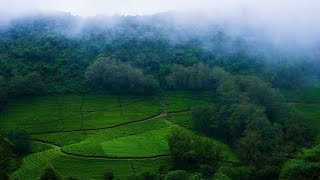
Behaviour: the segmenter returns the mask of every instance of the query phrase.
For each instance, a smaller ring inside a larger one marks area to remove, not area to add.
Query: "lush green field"
[[[316,130],[316,134],[315,141],[316,144],[320,144],[320,86],[310,86],[295,92],[285,93],[285,95],[289,102],[293,107],[296,111],[300,113],[305,117],[312,123]]]
[[[162,97],[137,97],[133,96],[105,94],[101,95],[72,95],[28,98],[17,101],[11,102],[7,110],[0,114],[0,123],[1,131],[6,132],[16,127],[25,128],[32,136],[32,153],[24,158],[21,168],[12,174],[12,178],[29,179],[36,179],[49,161],[63,177],[76,177],[80,179],[86,179],[90,178],[101,179],[104,171],[108,169],[113,170],[117,178],[124,179],[131,174],[149,170],[157,171],[160,166],[170,162],[170,157],[167,136],[173,126],[179,126],[192,130],[194,126],[190,110],[193,106],[213,103],[214,96],[209,92],[194,93],[182,92],[169,92]],[[231,161],[239,161],[235,155],[228,146],[218,141],[211,141],[222,148],[225,159]],[[166,108],[162,105],[165,98]]]

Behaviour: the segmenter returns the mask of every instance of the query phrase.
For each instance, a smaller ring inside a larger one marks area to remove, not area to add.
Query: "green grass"
[[[65,152],[87,156],[104,156],[106,155],[104,151],[102,149],[101,143],[115,139],[119,139],[125,137],[131,136],[144,133],[150,131],[168,127],[168,124],[163,121],[163,120],[159,118],[160,119],[155,119],[150,121],[128,125],[116,128],[107,129],[103,130],[89,131],[86,134],[86,139],[78,143],[75,143],[68,146],[65,146],[62,148]],[[64,133],[60,133],[61,137]],[[125,148],[125,146],[122,147]]]
[[[37,178],[41,173],[46,164],[52,160],[61,156],[59,149],[53,148],[55,149],[51,149],[29,155],[22,160],[22,165],[19,170],[15,171],[11,176],[11,180],[16,178],[21,179],[37,179]]]
[[[288,101],[291,102],[309,102],[320,103],[320,86],[318,85],[316,86],[309,86],[299,90],[295,91],[287,91],[283,92],[283,93]]]
[[[120,107],[113,108],[107,111],[99,111],[87,114],[84,115],[83,120],[84,123],[83,128],[86,129],[90,129],[108,127],[115,126],[121,124],[128,123],[134,121],[142,120],[160,114],[162,111],[162,109],[159,102],[153,101],[148,100],[148,101],[139,102],[132,104]]]
[[[157,171],[160,166],[167,164],[170,157],[160,158],[151,158],[169,154],[167,136],[172,126],[181,126],[193,130],[193,124],[191,112],[171,113],[170,112],[187,110],[198,105],[211,104],[214,96],[211,92],[193,93],[178,91],[180,92],[167,92],[168,120],[161,117],[152,118],[162,113],[163,108],[160,102],[161,97],[157,97],[102,94],[51,96],[32,98],[27,98],[10,103],[8,109],[0,114],[0,131],[6,132],[11,129],[17,127],[25,128],[32,134],[32,138],[39,141],[31,144],[32,153],[23,159],[21,168],[14,172],[10,177],[24,179],[37,179],[49,161],[59,173],[65,177],[71,176],[80,179],[102,179],[103,172],[107,169],[113,170],[117,179],[123,179],[132,174],[147,171]],[[232,161],[238,161],[237,157],[228,146],[218,141],[212,140],[213,144],[222,147],[224,158]]]
[[[126,122],[127,121],[123,121],[123,119],[121,115],[121,109],[119,108],[115,108],[109,111],[99,111],[87,114],[84,114],[83,119],[83,128],[86,129],[90,129],[108,127],[113,126],[118,124]]]
[[[118,179],[126,179],[130,174],[142,172],[146,170],[157,171],[161,165],[166,164],[168,161],[164,158],[153,159],[143,160],[113,160],[98,158],[79,158],[61,154],[58,149],[53,149],[30,155],[23,159],[23,165],[19,170],[14,172],[11,176],[12,179],[31,180],[38,179],[47,163],[50,163],[61,176],[66,177],[75,177],[82,180],[89,179],[103,179],[103,173],[107,170],[112,170]]]
[[[54,159],[51,163],[57,171],[61,174],[66,177],[75,177],[81,180],[94,179],[102,179],[103,173],[107,170],[112,170],[116,178],[121,179],[125,179],[132,174],[142,172],[146,170],[157,171],[160,166],[167,163],[166,159],[161,158],[152,160],[118,160],[98,159],[78,158],[66,156],[62,156],[61,158]]]
[[[199,100],[184,99],[177,97],[168,97],[167,100],[167,108],[168,112],[174,112],[190,110],[191,108],[195,106],[205,105],[209,105],[212,103]]]
[[[77,143],[85,139],[86,137],[86,132],[83,132],[80,131],[76,132],[70,132],[58,133],[42,134],[32,135],[33,138],[36,139],[46,142],[61,146],[66,146],[72,144]]]
[[[48,122],[57,121],[61,119],[67,119],[75,116],[80,114],[79,108],[80,108],[79,100],[79,96],[70,95],[68,96],[55,96],[49,97],[49,96],[33,98],[26,98],[18,101],[14,101],[10,103],[6,111],[2,112],[0,116],[1,121],[0,124],[4,131],[7,131],[16,127],[26,128],[35,126],[43,124],[48,124]],[[35,130],[30,130],[33,132]],[[65,102],[62,101],[65,100]]]
[[[85,95],[84,98],[84,103],[82,109],[84,111],[96,111],[107,110],[111,108],[118,107],[120,106],[120,104],[118,100],[118,96],[109,94],[101,94],[99,95]]]
[[[194,123],[192,117],[192,113],[190,112],[185,112],[187,113],[170,114],[168,120],[173,123],[176,124],[177,124],[188,129],[194,129]]]
[[[144,119],[161,113],[163,109],[159,101],[158,101],[154,99],[151,100],[143,101],[132,104],[125,106],[121,107],[121,113],[123,120],[127,121],[131,120],[135,120]]]
[[[300,113],[305,117],[310,120],[312,124],[316,131],[315,142],[318,144],[320,144],[320,104],[297,104],[293,105],[295,110]]]
[[[47,150],[52,149],[52,147],[46,144],[33,141],[32,141],[30,145],[31,153],[35,153]]]
[[[237,156],[233,150],[226,144],[222,142],[217,140],[211,139],[213,143],[214,144],[218,147],[220,147],[222,151],[222,155],[223,159],[228,161],[235,162],[240,162],[239,158]]]
[[[167,136],[170,132],[170,128],[161,128],[163,129],[154,130],[146,132],[141,134],[124,137],[116,139],[112,139],[112,140],[101,143],[102,148],[106,156],[111,157],[147,157],[160,155],[164,155],[168,154],[169,149],[167,140]]]
[[[74,117],[61,120],[54,121],[50,121],[50,122],[32,126],[28,127],[27,130],[31,133],[38,133],[53,132],[66,131],[79,130],[81,127],[81,116],[78,116]]]
[[[302,89],[298,91],[292,92],[286,92],[284,93],[286,98],[288,102],[294,109],[305,117],[311,122],[316,131],[315,142],[315,143],[319,144],[320,142],[320,87],[319,85],[315,85],[313,86],[309,86]]]

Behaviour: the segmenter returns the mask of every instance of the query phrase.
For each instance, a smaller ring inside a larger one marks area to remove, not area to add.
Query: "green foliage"
[[[40,180],[58,180],[62,179],[54,169],[50,163],[48,163],[45,168],[43,173],[40,178]]]
[[[171,117],[167,117],[169,121],[175,124],[177,124],[181,126],[190,130],[196,129],[194,127],[194,123],[192,118],[192,114],[189,112],[185,112],[187,113],[183,113],[173,114],[169,116]]]
[[[245,93],[250,99],[252,102],[256,104],[264,107],[266,111],[266,114],[271,122],[280,122],[289,115],[287,115],[288,111],[288,107],[284,104],[284,99],[280,93],[280,92],[273,88],[271,86],[260,79],[256,77],[248,76],[238,76],[236,81],[241,91]]]
[[[171,171],[165,175],[164,180],[183,180],[187,179],[189,175],[188,174],[185,170],[174,170],[176,171]]]
[[[202,177],[204,177],[206,179],[210,178],[214,173],[216,169],[214,167],[204,164],[205,165],[200,165],[200,169],[199,170],[202,175]]]
[[[288,61],[286,61],[281,63],[283,64],[277,70],[276,68],[275,77],[274,75],[271,81],[275,86],[284,89],[297,89],[301,87],[304,83],[303,81],[306,80],[303,78],[305,73],[304,67],[307,65],[301,62],[295,62],[295,63]]]
[[[320,176],[320,155],[319,157],[320,151],[320,147],[318,144],[318,146],[305,150],[294,159],[288,161],[282,168],[280,176],[280,179],[286,180],[297,179],[318,179]]]
[[[279,172],[279,165],[284,163],[288,159],[297,151],[305,146],[309,146],[313,137],[312,129],[311,125],[298,116],[285,104],[281,94],[270,86],[270,85],[255,77],[247,76],[236,76],[221,72],[219,78],[216,91],[218,99],[210,106],[202,106],[193,108],[192,113],[198,131],[203,133],[223,140],[235,146],[239,156],[244,163],[248,165],[254,165],[257,169],[256,176],[262,179],[266,179],[275,178]]]
[[[13,143],[13,152],[19,155],[24,155],[30,152],[30,148],[31,138],[27,131],[23,129],[15,128],[17,129],[12,129],[8,134],[7,136],[9,140]]]
[[[138,69],[134,68],[128,64],[123,63],[118,61],[107,59],[99,59],[92,64],[87,70],[85,75],[88,82],[90,84],[95,88],[100,88],[111,91],[116,92],[122,92],[138,94],[153,94],[157,90],[158,86],[157,82],[155,80],[152,76],[148,76],[144,75],[142,71]]]
[[[11,174],[10,178],[13,179],[37,179],[42,173],[43,167],[45,167],[47,163],[52,161],[54,159],[61,156],[61,154],[58,149],[54,148],[36,153],[30,154],[26,156],[22,159],[22,163],[20,168],[16,171]]]
[[[6,104],[7,100],[7,88],[8,90],[7,84],[4,78],[5,77],[0,76],[0,112],[3,109]]]
[[[164,178],[159,174],[154,172],[146,171],[144,172],[142,172],[138,174],[133,174],[128,177],[127,180],[161,180]]]
[[[161,155],[167,155],[169,149],[166,137],[171,129],[169,128],[164,128],[162,129],[149,131],[141,134],[124,137],[108,141],[101,143],[101,146],[106,156],[117,157],[145,157]]]
[[[194,173],[189,175],[188,180],[203,180],[202,174],[200,173]]]
[[[0,179],[8,179],[10,174],[14,167],[15,161],[12,150],[12,144],[7,139],[0,135]]]
[[[303,147],[310,146],[313,138],[313,129],[307,121],[312,121],[312,126],[319,127],[318,104],[294,104],[295,109],[309,118],[305,119],[290,111],[280,93],[272,87],[287,89],[297,88],[303,85],[306,74],[319,76],[318,61],[315,50],[303,52],[286,52],[251,37],[230,37],[224,29],[217,26],[208,26],[207,33],[194,33],[187,27],[177,27],[167,21],[168,15],[125,17],[113,19],[116,23],[112,27],[95,20],[88,22],[78,34],[70,32],[80,20],[76,17],[62,14],[50,16],[44,15],[13,20],[7,27],[0,30],[0,104],[1,116],[0,126],[2,131],[7,132],[12,128],[20,127],[33,134],[33,138],[63,146],[62,151],[76,155],[91,156],[134,157],[164,155],[169,148],[164,138],[170,126],[182,126],[193,130],[190,113],[180,114],[172,113],[178,111],[187,111],[197,105],[192,111],[196,129],[202,133],[223,140],[236,150],[243,163],[255,167],[254,176],[249,169],[235,168],[228,173],[224,171],[215,175],[217,179],[235,179],[246,178],[269,179],[276,178],[281,165]],[[33,146],[31,151],[38,152],[24,158],[21,170],[14,173],[13,177],[22,177],[29,175],[26,179],[36,179],[40,174],[39,170],[46,161],[52,161],[57,169],[67,175],[80,177],[101,179],[106,167],[114,171],[116,177],[123,178],[132,173],[131,165],[140,163],[129,161],[115,161],[69,157],[56,158],[62,156],[59,148],[50,149],[46,146]],[[178,130],[169,136],[170,149],[177,164],[177,160],[186,166],[193,165],[205,171],[205,176],[213,174],[207,164],[215,170],[216,162],[210,159],[219,158],[219,149],[210,145],[220,143],[197,137],[188,131]],[[127,93],[143,95],[156,94],[160,88],[178,90],[211,90],[211,95],[195,95],[191,93],[171,92],[166,100],[169,121],[160,119],[147,119],[161,113],[162,109],[157,99],[137,98],[130,96],[99,95],[81,96],[51,96],[31,99],[25,97],[46,94],[56,94],[83,93],[89,90],[98,89],[115,93]],[[8,136],[13,144],[14,152],[22,154],[27,152],[30,138],[23,130],[13,130]],[[306,94],[313,94],[308,96],[302,94],[297,100],[309,103],[318,103],[318,90],[308,90]],[[303,162],[301,166],[297,163],[289,167],[307,168],[307,172],[316,166]],[[148,166],[142,164],[133,167],[141,172]],[[308,59],[308,61],[296,61],[296,59]],[[157,169],[157,165],[153,164],[149,167]],[[5,108],[9,98],[11,103]],[[228,148],[228,155],[233,153]],[[72,167],[71,171],[64,167]]]
[[[180,128],[174,128],[168,138],[169,148],[174,160],[175,168],[187,168],[185,169],[193,168],[197,168],[201,164],[207,163],[213,166],[215,166],[220,159],[221,159],[221,155],[220,148],[215,146],[209,139],[196,136],[188,131]]]
[[[188,68],[180,65],[177,65],[173,66],[172,73],[166,77],[166,83],[169,89],[200,90],[206,90],[213,89],[215,84],[215,79],[214,75],[209,67],[204,65],[205,64],[199,63],[201,64],[196,64],[191,67]]]
[[[64,179],[69,180],[77,180],[77,178],[73,177],[67,177]]]
[[[166,170],[161,171],[163,175],[172,169],[170,162],[171,158],[166,156],[170,154],[167,138],[173,124],[163,118],[157,118],[145,120],[139,118],[148,117],[151,115],[157,115],[162,108],[156,98],[121,95],[108,95],[84,95],[82,102],[82,97],[77,95],[51,96],[28,98],[14,101],[1,117],[1,124],[4,130],[17,125],[24,127],[30,127],[26,130],[32,130],[32,138],[45,143],[35,142],[31,142],[31,148],[32,154],[25,156],[22,161],[22,166],[9,177],[12,178],[36,179],[42,174],[41,169],[49,162],[53,165],[58,172],[65,177],[89,178],[102,179],[105,169],[113,170],[115,178],[125,179],[128,176],[133,173],[132,165],[137,174],[147,171],[153,172],[157,172],[160,166],[167,166]],[[100,123],[92,123],[93,130],[80,129],[80,125],[81,116],[74,118],[63,118],[79,114],[81,106],[84,113],[89,113],[89,111],[116,112],[120,114],[122,112],[123,117],[137,118],[138,121],[127,124],[121,124],[126,121],[117,118],[113,123],[121,125],[120,126],[104,128]],[[233,161],[235,156],[231,149],[226,145],[218,141],[210,140],[211,145],[223,147],[223,156],[227,159]],[[169,96],[180,96],[205,100],[211,94],[205,93],[199,95],[189,92],[174,92],[167,95]],[[174,122],[180,122],[185,118],[191,119],[190,112],[174,114],[167,114],[172,116]],[[194,143],[194,146],[198,146],[204,151],[209,148],[203,144],[206,143]],[[181,105],[184,101],[188,106],[192,107],[194,105],[187,99],[181,99]],[[54,123],[50,123],[54,118],[54,114],[63,119]],[[119,158],[122,160],[114,160],[104,159],[99,156],[110,156],[116,159]],[[205,157],[206,153],[201,153],[202,150],[196,150],[195,153]],[[138,158],[138,160],[128,160],[122,158]],[[32,126],[27,126],[24,122],[29,122]],[[197,100],[200,103],[206,103],[205,101]],[[68,132],[59,132],[59,130],[65,130]],[[49,130],[53,132],[45,133]],[[156,157],[164,155],[165,157]],[[143,159],[146,155],[147,159]],[[173,118],[177,116],[176,120]],[[62,147],[54,146],[58,145]]]
[[[218,173],[215,174],[213,178],[215,179],[224,180],[231,180],[231,178],[226,175],[226,174],[218,172]]]
[[[44,143],[40,143],[38,142],[32,141],[30,144],[31,153],[35,153],[47,150],[52,148],[52,147]]]
[[[319,102],[320,102],[319,96],[320,98],[320,94],[319,87],[314,85],[313,86],[309,86],[299,90],[290,93],[286,92],[286,97],[287,99],[291,104],[297,115],[297,116],[301,116],[304,117],[304,121],[310,123],[314,128],[314,132],[315,130],[316,134],[314,138],[315,144],[319,144],[320,142],[320,130],[320,121],[318,120],[320,116],[320,107],[318,103]]]
[[[114,174],[112,170],[106,170],[104,174],[104,180],[113,180],[114,178]]]
[[[15,76],[10,79],[9,86],[9,92],[10,96],[16,97],[38,95],[42,94],[44,90],[44,86],[45,86],[42,80],[42,78],[38,73],[34,72],[30,73],[25,76]]]
[[[251,179],[255,179],[254,172],[256,172],[256,170],[254,167],[242,166],[237,166],[227,165],[229,166],[224,166],[222,167],[215,173],[214,178],[223,177],[225,176],[226,177],[230,179],[246,180]]]

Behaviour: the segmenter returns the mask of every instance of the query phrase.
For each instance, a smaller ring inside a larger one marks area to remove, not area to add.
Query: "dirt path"
[[[31,133],[31,135],[39,135],[50,134],[61,133],[72,132],[89,131],[101,130],[115,128],[128,125],[134,124],[141,123],[152,120],[154,119],[163,117],[164,115],[161,113],[141,120],[137,120],[123,123],[111,126],[105,127],[95,128],[81,129],[71,130],[59,131],[45,132],[35,133]]]
[[[149,121],[155,119],[163,117],[166,117],[167,115],[178,114],[183,113],[190,112],[190,110],[180,110],[182,111],[170,112],[169,112],[165,114],[163,113],[157,114],[153,116],[149,117],[139,120],[131,121],[115,125],[106,127],[97,128],[81,129],[71,130],[59,131],[45,132],[35,133],[31,133],[31,135],[41,135],[48,134],[63,133],[72,132],[89,131],[101,130],[115,128],[124,126],[128,125],[141,123]]]

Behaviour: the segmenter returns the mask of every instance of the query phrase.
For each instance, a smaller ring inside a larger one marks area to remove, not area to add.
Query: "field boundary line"
[[[49,134],[60,133],[73,132],[90,131],[100,130],[109,129],[115,128],[132,124],[144,122],[158,118],[160,118],[164,116],[165,115],[161,113],[143,119],[132,121],[127,122],[111,126],[98,128],[81,129],[72,130],[58,131],[45,132],[35,133],[29,133],[32,135],[38,135]]]
[[[42,140],[35,140],[33,139],[32,141],[45,144],[50,146],[54,148],[55,149],[59,149],[59,152],[63,155],[71,157],[79,158],[90,159],[96,159],[113,160],[140,160],[155,159],[167,157],[171,157],[171,155],[169,154],[165,154],[153,156],[145,157],[120,157],[102,156],[89,156],[76,154],[68,152],[63,151],[61,146],[59,146],[53,143],[49,143]]]

